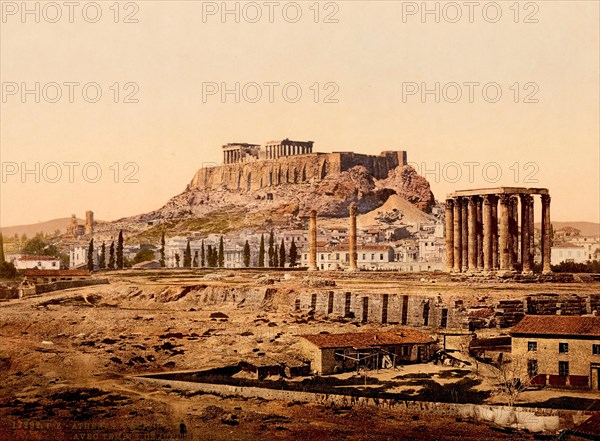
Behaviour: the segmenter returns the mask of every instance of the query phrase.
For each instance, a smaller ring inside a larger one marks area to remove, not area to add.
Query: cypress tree
[[[109,258],[108,269],[113,270],[115,269],[115,250],[114,241],[112,241],[109,250]]]
[[[261,237],[259,249],[259,259],[258,266],[262,268],[265,267],[265,250],[264,235],[261,234]]]
[[[289,259],[290,267],[295,268],[298,255],[297,251],[297,247],[293,238],[290,248],[289,255]]]
[[[205,247],[204,240],[202,240],[201,252],[200,256],[201,260],[201,267],[205,267],[206,259],[205,251]]]
[[[165,267],[165,234],[163,230],[161,237],[160,259],[159,261],[161,267]]]
[[[222,235],[220,238],[218,253],[218,266],[220,267],[224,267],[224,240]]]
[[[279,256],[278,248],[277,244],[274,244],[274,249],[273,262],[273,266],[274,268],[278,268],[279,266],[279,261],[278,254]]]
[[[286,252],[285,248],[284,239],[282,239],[279,251],[279,266],[282,268],[286,267],[285,266],[286,256]]]
[[[179,268],[180,258],[180,257],[179,253],[175,253],[175,255],[176,267]]]
[[[274,265],[274,257],[275,253],[274,246],[274,234],[272,229],[269,237],[269,241],[268,246],[269,244],[268,253],[268,263],[269,267],[273,267]]]
[[[123,248],[123,234],[122,230],[120,230],[118,238],[116,254],[116,264],[118,269],[122,269],[124,265]]]
[[[210,245],[208,245],[207,250],[207,266],[209,267],[213,267],[213,255],[212,246]]]
[[[191,266],[191,249],[190,240],[188,239],[186,248],[184,252],[183,266],[186,268],[190,268]]]
[[[5,256],[3,246],[3,238],[1,232],[0,234],[0,264],[4,263],[5,261]]]
[[[94,269],[94,249],[93,238],[92,238],[89,243],[88,251],[87,256],[87,267],[89,271],[93,271]]]
[[[198,267],[198,250],[195,250],[194,255],[193,261],[192,262],[192,266],[194,267]]]
[[[244,266],[247,268],[250,267],[251,254],[250,247],[248,240],[246,240],[243,251]]]
[[[99,258],[99,269],[105,269],[106,265],[106,249],[105,244],[103,241],[101,248],[101,250]]]

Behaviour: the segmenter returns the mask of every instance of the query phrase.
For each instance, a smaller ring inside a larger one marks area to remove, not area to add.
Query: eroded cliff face
[[[199,218],[227,210],[239,213],[268,212],[275,216],[289,217],[290,220],[307,215],[310,210],[315,209],[321,217],[347,217],[350,204],[357,204],[359,213],[366,213],[383,205],[391,194],[397,194],[414,204],[424,211],[429,212],[434,202],[434,197],[426,179],[418,175],[411,166],[401,165],[389,171],[386,179],[377,179],[365,166],[355,166],[346,171],[331,173],[298,183],[290,183],[284,182],[256,190],[230,189],[223,185],[208,189],[191,185],[181,194],[171,199],[161,209],[139,216],[137,220]]]

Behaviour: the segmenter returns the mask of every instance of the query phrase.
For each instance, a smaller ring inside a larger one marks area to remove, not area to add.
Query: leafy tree
[[[149,249],[145,248],[139,250],[134,257],[131,263],[133,264],[137,264],[142,262],[151,261],[155,259],[155,255],[153,251]]]
[[[101,248],[101,250],[99,258],[99,269],[105,269],[106,265],[106,249],[105,244],[103,241]]]
[[[109,258],[108,269],[113,270],[115,269],[115,250],[114,241],[112,241],[109,250]]]
[[[165,234],[163,230],[161,237],[160,259],[159,261],[161,266],[161,267],[165,267]]]
[[[94,269],[94,245],[93,238],[89,241],[89,245],[87,255],[87,267],[89,271],[93,271]]]
[[[188,239],[185,251],[184,252],[183,265],[186,269],[191,267],[191,258],[192,260],[191,253],[191,249],[190,240]]]
[[[0,262],[0,278],[12,279],[17,277],[18,273],[15,267],[11,262],[1,261]]]
[[[250,246],[248,240],[246,240],[243,251],[244,266],[247,268],[250,267],[251,253]]]
[[[116,264],[118,269],[122,269],[124,267],[123,250],[123,233],[121,229],[118,236],[117,248],[116,253]]]
[[[206,260],[205,247],[204,240],[202,240],[201,250],[200,255],[201,263],[201,267],[205,267],[206,265]]]
[[[264,235],[261,235],[261,237],[259,249],[259,259],[258,266],[262,268],[265,267],[265,248]]]
[[[180,261],[180,257],[179,253],[175,253],[175,255],[176,267],[179,268]]]
[[[25,242],[25,244],[22,249],[23,254],[40,255],[45,255],[57,257],[60,257],[60,252],[56,246],[47,242],[41,234],[37,234],[35,237]]]
[[[271,230],[269,238],[268,249],[268,263],[269,267],[274,267],[274,258],[275,254],[274,243],[274,235],[273,230]]]
[[[224,267],[224,240],[222,235],[220,238],[218,253],[218,266],[220,267]]]
[[[286,257],[286,252],[285,248],[284,239],[282,239],[279,251],[279,265],[282,269],[283,268],[285,267]]]
[[[298,256],[297,247],[293,238],[292,241],[290,248],[289,255],[289,259],[290,267],[292,267],[292,268],[296,266]]]

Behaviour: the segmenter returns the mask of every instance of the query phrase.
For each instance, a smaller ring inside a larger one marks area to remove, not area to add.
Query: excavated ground
[[[188,439],[200,440],[307,439],[405,439],[409,440],[438,439],[533,439],[533,435],[501,431],[484,424],[425,415],[406,417],[390,411],[364,408],[337,409],[314,405],[236,398],[226,398],[208,394],[191,394],[135,380],[132,376],[143,373],[206,369],[237,363],[241,360],[276,360],[280,357],[301,357],[297,335],[322,331],[337,332],[377,328],[381,326],[307,317],[292,313],[292,296],[325,280],[335,279],[336,289],[369,290],[385,289],[403,293],[440,295],[479,305],[482,297],[493,300],[543,293],[598,293],[599,284],[566,284],[476,283],[454,282],[444,275],[412,277],[378,273],[310,275],[299,272],[173,272],[115,273],[110,276],[110,284],[55,292],[41,296],[0,303],[0,440],[143,439],[173,439],[178,437],[178,424],[186,423]],[[214,312],[224,313],[228,318],[210,318]]]

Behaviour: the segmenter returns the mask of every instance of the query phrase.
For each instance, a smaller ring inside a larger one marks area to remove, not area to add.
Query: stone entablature
[[[258,157],[252,156],[250,152],[253,147],[249,147],[245,154],[240,150],[240,162],[227,162],[220,166],[202,168],[197,171],[189,186],[190,189],[215,189],[223,186],[228,189],[237,190],[253,191],[269,187],[286,184],[295,184],[319,181],[331,174],[339,173],[350,169],[356,166],[364,166],[375,179],[383,179],[387,178],[389,171],[407,164],[407,156],[405,151],[386,151],[378,155],[369,155],[350,152],[318,153],[308,153],[289,156],[280,156],[272,159],[262,158],[262,150]],[[238,150],[225,150],[231,154]]]
[[[533,274],[535,249],[534,244],[534,195],[540,195],[542,204],[542,232],[541,236],[542,270],[545,274],[551,272],[550,203],[550,196],[547,189],[541,188],[501,187],[495,188],[457,191],[447,196],[445,213],[446,231],[446,268],[448,272],[493,272],[508,273],[521,271],[526,274]]]

